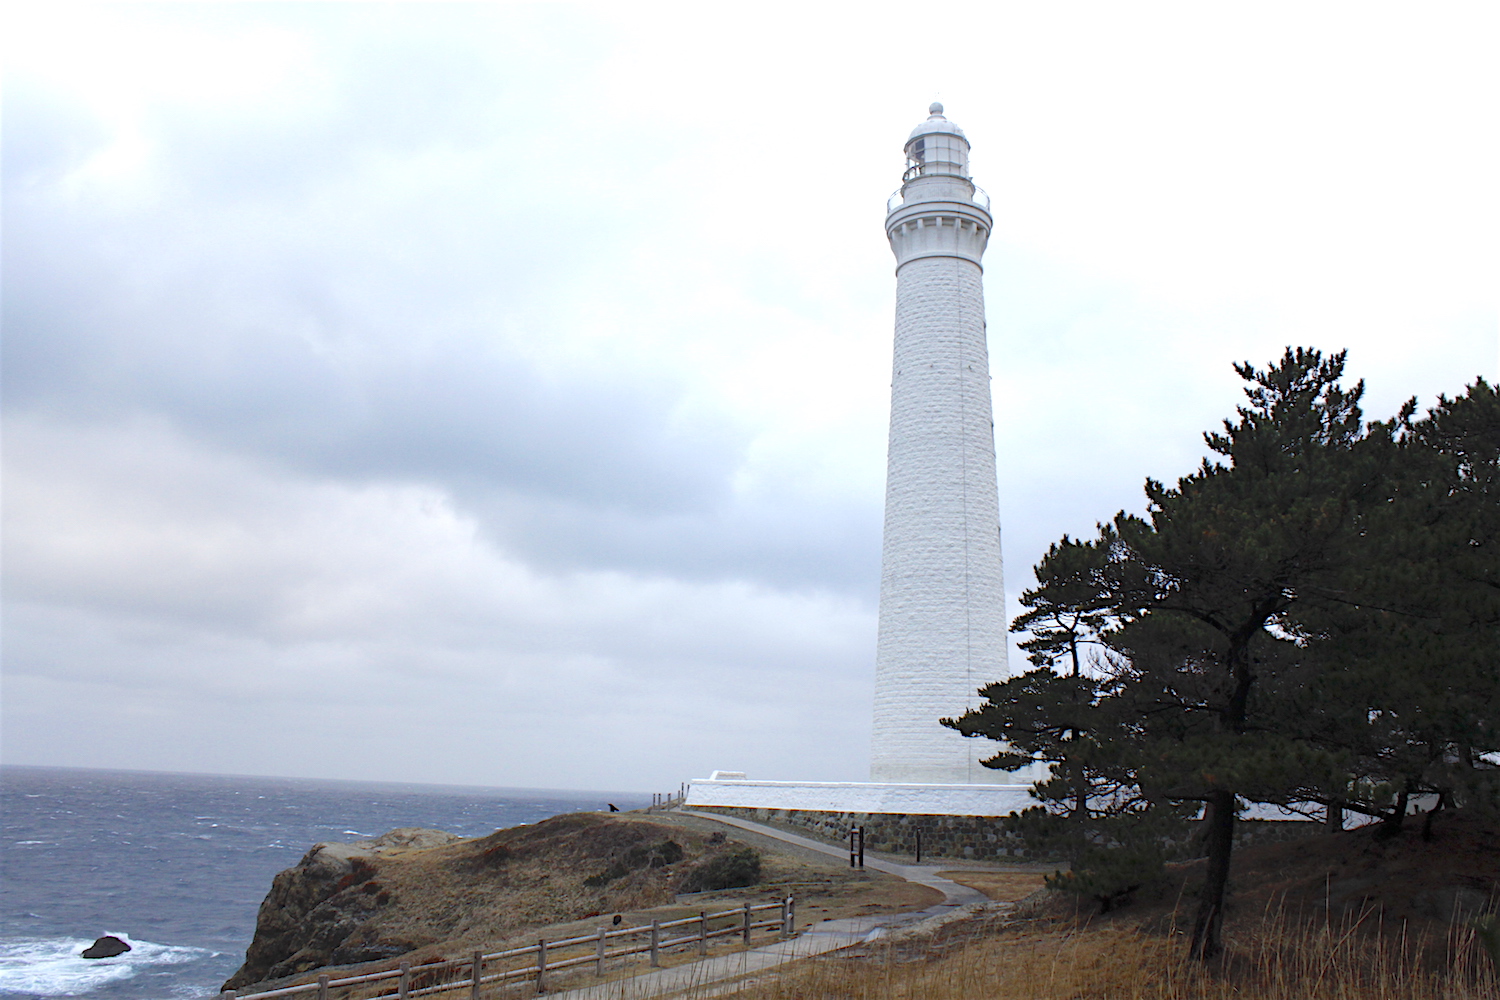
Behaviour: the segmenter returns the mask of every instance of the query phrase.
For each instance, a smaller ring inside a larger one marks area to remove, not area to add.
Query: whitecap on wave
[[[0,941],[0,993],[29,993],[39,996],[67,996],[85,994],[110,983],[126,979],[149,967],[178,964],[212,956],[213,952],[202,948],[166,945],[134,940],[116,931],[113,935],[130,944],[132,951],[110,959],[82,959],[79,953],[93,943],[92,939],[62,938],[16,938]]]

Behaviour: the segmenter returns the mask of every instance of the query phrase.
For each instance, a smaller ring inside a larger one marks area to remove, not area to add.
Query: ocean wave
[[[213,952],[207,949],[134,940],[121,933],[113,934],[131,945],[131,951],[111,959],[82,959],[79,953],[92,944],[92,939],[66,938],[16,938],[0,941],[0,993],[28,993],[39,996],[73,996],[85,994],[111,983],[130,978],[150,967],[180,964],[213,956]]]

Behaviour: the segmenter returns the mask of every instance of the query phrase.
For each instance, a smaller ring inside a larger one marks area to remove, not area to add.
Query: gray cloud
[[[306,476],[439,485],[484,519],[493,538],[545,566],[607,566],[711,577],[738,577],[869,592],[878,515],[873,503],[830,502],[808,511],[806,496],[735,496],[728,483],[744,460],[747,432],[713,411],[682,412],[687,386],[644,359],[614,369],[539,367],[525,346],[553,334],[548,302],[571,294],[570,270],[588,274],[628,248],[597,221],[593,207],[568,197],[575,174],[522,159],[455,189],[424,185],[383,191],[384,204],[361,204],[361,160],[375,154],[416,161],[457,141],[469,154],[493,140],[497,64],[473,48],[382,37],[376,49],[344,52],[332,107],[307,120],[224,124],[207,111],[153,114],[147,127],[160,161],[150,183],[163,194],[138,204],[81,207],[58,195],[59,179],[97,154],[110,138],[81,114],[32,113],[47,97],[12,92],[8,184],[5,403],[10,414],[45,412],[72,422],[158,415],[195,440],[267,459]],[[559,151],[556,130],[523,128],[507,140],[533,156]],[[475,184],[523,189],[518,203],[488,202]],[[587,249],[559,267],[580,229],[589,232]]]

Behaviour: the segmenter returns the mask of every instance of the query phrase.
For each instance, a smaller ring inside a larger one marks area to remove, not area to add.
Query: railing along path
[[[696,944],[700,956],[706,955],[709,940],[739,934],[748,948],[754,930],[775,929],[780,936],[790,937],[795,921],[794,897],[789,896],[778,902],[744,906],[716,913],[702,911],[696,916],[626,928],[601,927],[593,934],[552,941],[542,939],[535,945],[492,953],[475,952],[470,959],[441,961],[413,966],[404,960],[398,969],[337,979],[323,973],[314,982],[243,995],[232,989],[219,994],[219,1000],[256,1000],[314,994],[318,1000],[329,1000],[331,990],[395,980],[396,992],[379,994],[370,1000],[404,1000],[468,988],[471,1000],[478,1000],[482,986],[535,977],[536,993],[545,992],[547,973],[595,963],[595,976],[602,976],[607,960],[649,953],[651,966],[657,968],[661,951]],[[578,948],[593,943],[593,953],[549,961],[549,953]],[[527,956],[535,956],[527,965],[487,973],[487,966]],[[613,939],[647,936],[647,942],[610,950],[609,943]],[[662,933],[695,926],[694,933],[664,938]],[[778,909],[776,919],[754,920],[755,913]],[[733,922],[712,930],[710,925],[733,917]]]

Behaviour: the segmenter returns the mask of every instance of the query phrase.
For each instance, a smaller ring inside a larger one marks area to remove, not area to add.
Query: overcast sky
[[[1011,4],[929,6],[262,4],[12,8],[4,99],[5,762],[592,789],[661,790],[720,767],[775,779],[866,779],[895,277],[881,222],[909,131],[937,98],[973,141],[973,173],[995,204],[985,276],[1010,610],[1047,543],[1142,502],[1142,479],[1187,474],[1204,454],[1200,438],[1240,401],[1232,361],[1267,362],[1289,344],[1347,350],[1373,418],[1497,374],[1497,77],[1487,5]]]

